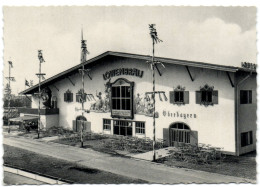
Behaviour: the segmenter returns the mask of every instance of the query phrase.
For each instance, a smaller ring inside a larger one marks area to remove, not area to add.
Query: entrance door
[[[84,116],[78,116],[76,119],[76,132],[80,132],[83,125],[83,130],[86,130],[86,128],[84,124],[84,122],[88,121],[87,120]]]
[[[186,124],[182,123],[175,123],[171,125],[169,129],[170,142],[170,146],[179,146],[181,144],[186,143],[190,143],[190,134],[191,130],[190,129]]]
[[[113,133],[117,135],[130,136],[132,136],[132,123],[131,121],[115,120],[114,121],[114,131]]]

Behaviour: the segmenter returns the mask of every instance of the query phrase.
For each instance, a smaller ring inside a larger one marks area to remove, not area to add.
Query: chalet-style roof
[[[250,71],[246,69],[238,67],[221,65],[213,64],[208,63],[191,61],[175,59],[159,57],[155,57],[155,59],[161,62],[171,64],[180,65],[190,67],[194,67],[201,68],[210,69],[229,72],[246,71]],[[106,52],[101,54],[88,60],[84,63],[85,68],[88,68],[92,66],[102,59],[112,57],[116,57],[129,58],[142,60],[145,62],[149,60],[151,60],[151,56],[147,55],[143,55],[126,53],[118,52],[108,51]],[[45,87],[54,83],[60,80],[68,77],[76,73],[78,73],[78,69],[80,69],[82,65],[83,64],[79,64],[75,66],[55,75],[41,82],[41,87]],[[38,87],[38,84],[37,84],[19,93],[22,94],[31,94],[37,91]]]

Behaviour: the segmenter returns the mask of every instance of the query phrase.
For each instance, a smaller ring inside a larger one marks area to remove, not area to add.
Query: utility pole
[[[37,76],[39,80],[38,94],[37,92],[38,98],[38,124],[37,135],[39,136],[37,136],[39,140],[40,134],[40,127],[41,121],[40,117],[41,115],[40,110],[41,108],[40,103],[42,95],[41,90],[41,78],[44,78],[45,73],[42,73],[41,70],[41,63],[45,62],[45,61],[42,55],[42,50],[38,50],[39,67],[39,73],[36,73]]]
[[[82,84],[81,93],[80,99],[81,103],[82,116],[84,116],[85,109],[84,108],[84,103],[86,100],[86,96],[84,88],[84,82],[85,72],[91,80],[93,80],[92,79],[89,74],[90,69],[84,69],[84,63],[86,62],[87,58],[87,54],[89,54],[89,52],[87,50],[86,40],[83,39],[83,31],[81,31],[81,64],[82,66],[80,70],[79,68],[79,72],[81,75]],[[83,131],[84,125],[82,120],[81,125],[81,130],[80,128],[81,136],[81,147],[83,147]]]
[[[155,105],[156,103],[155,94],[160,92],[156,92],[155,89],[155,67],[160,75],[161,75],[157,66],[158,62],[159,63],[163,66],[163,64],[157,61],[155,61],[154,57],[155,49],[154,47],[155,43],[158,43],[163,41],[159,39],[157,35],[157,32],[155,28],[155,24],[149,24],[150,34],[150,35],[152,39],[152,60],[153,61],[149,62],[151,66],[152,74],[153,89],[152,93],[153,105],[153,161],[157,160],[156,159],[155,142],[156,144],[156,123],[155,119],[156,117],[156,113],[155,109],[156,109]]]
[[[11,77],[11,68],[13,68],[13,66],[12,61],[8,61],[9,69],[9,76],[5,78],[8,80],[8,86],[6,88],[6,92],[8,96],[8,133],[10,133],[10,116],[11,118],[10,114],[11,115],[10,111],[11,113],[10,109],[11,93],[11,81],[15,81],[15,78],[13,77]]]

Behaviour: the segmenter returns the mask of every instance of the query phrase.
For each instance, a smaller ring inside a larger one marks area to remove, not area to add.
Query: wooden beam
[[[53,83],[53,87],[56,88],[57,91],[59,91],[59,90]]]
[[[68,77],[67,78],[71,83],[74,87],[75,86],[75,82],[74,84],[71,79]]]
[[[234,87],[234,84],[230,76],[229,72],[226,72],[230,82],[231,86]]]
[[[25,95],[28,100],[32,102],[32,100],[26,95]]]
[[[188,66],[185,66],[192,81],[194,81],[194,79],[191,74],[189,69]]]
[[[154,65],[158,72],[160,76],[162,76],[161,71],[160,73],[158,66],[157,68],[157,64]]]

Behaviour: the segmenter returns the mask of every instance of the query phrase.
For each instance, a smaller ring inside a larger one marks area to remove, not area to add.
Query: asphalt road
[[[4,173],[4,177],[3,182],[4,180],[4,185],[21,185],[25,184],[28,185],[32,185],[47,184],[30,178],[29,178],[19,175],[8,172],[5,171]]]
[[[90,149],[83,149],[75,147],[54,143],[37,140],[29,139],[21,137],[7,137],[6,135],[3,141],[4,144],[20,148],[40,154],[50,156],[72,162],[75,162],[80,165],[105,171],[137,179],[141,179],[153,183],[169,184],[184,183],[230,183],[249,183],[247,182],[255,183],[255,181],[250,180],[231,176],[221,175],[219,174],[192,170],[181,168],[174,168],[168,167],[162,164],[153,163],[148,161],[132,159],[121,157],[113,156],[105,153],[101,153]]]

